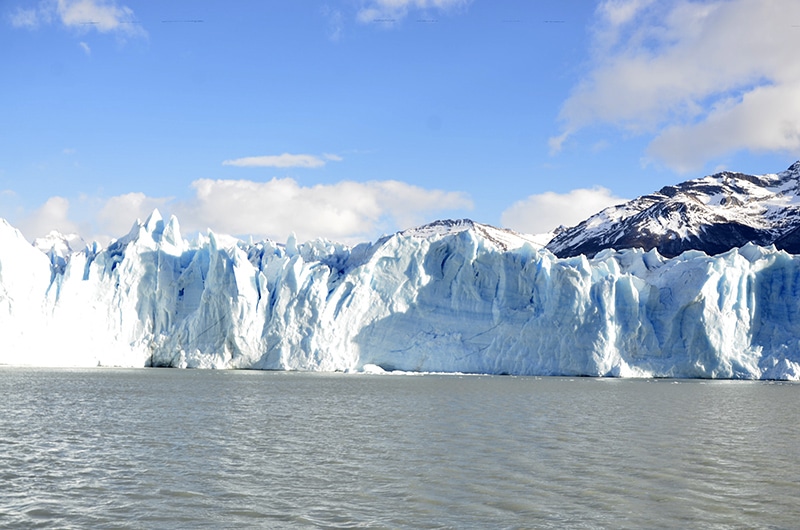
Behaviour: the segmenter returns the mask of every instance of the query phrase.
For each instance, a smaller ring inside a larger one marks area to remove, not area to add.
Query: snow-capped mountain
[[[27,242],[21,233],[0,219],[0,364],[154,366],[374,372],[384,370],[526,374],[800,379],[800,297],[785,295],[797,291],[800,257],[750,244],[715,257],[692,251],[672,259],[638,249],[561,259],[515,234],[465,221],[447,221],[400,233],[352,248],[327,241],[238,244],[211,234],[192,244],[182,238],[177,218],[164,219],[155,211],[147,221],[135,223],[130,233],[103,249],[93,245],[70,255],[62,267]]]
[[[57,231],[52,231],[47,235],[40,238],[36,238],[33,243],[34,247],[47,254],[52,253],[61,257],[66,257],[77,251],[81,250],[86,246],[86,242],[77,234],[62,234]]]
[[[550,238],[549,234],[539,235],[522,234],[509,229],[501,228],[475,222],[469,219],[451,220],[440,220],[418,227],[402,231],[402,235],[426,238],[436,238],[465,231],[474,231],[501,250],[517,249],[527,243],[539,248],[544,247]]]
[[[44,253],[50,258],[53,268],[58,271],[63,272],[70,257],[74,253],[84,249],[87,245],[85,241],[77,234],[62,234],[57,231],[52,231],[47,235],[40,238],[36,238],[33,242],[33,246]]]
[[[731,172],[724,172],[663,188],[655,193],[643,196],[621,205],[607,208],[577,225],[558,234],[546,247],[559,257],[582,255],[592,256],[604,249],[641,248],[645,250],[657,249],[660,254],[670,257],[676,256],[687,250],[701,250],[710,255],[722,253],[750,242],[764,246],[772,244],[791,253],[800,253],[800,160],[781,173],[756,176]]]

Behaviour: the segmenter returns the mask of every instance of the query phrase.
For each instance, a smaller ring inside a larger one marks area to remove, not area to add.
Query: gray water
[[[798,409],[799,385],[783,383],[452,376],[399,376],[151,369],[37,369],[0,367],[0,528],[490,528],[790,528],[800,526],[800,416]]]

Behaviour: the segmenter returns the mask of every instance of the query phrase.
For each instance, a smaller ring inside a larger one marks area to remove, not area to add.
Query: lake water
[[[784,383],[463,376],[359,375],[153,369],[41,369],[0,367],[0,528],[586,528],[791,528],[800,525],[800,385]]]

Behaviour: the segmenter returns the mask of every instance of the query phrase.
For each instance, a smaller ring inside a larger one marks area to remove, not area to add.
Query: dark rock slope
[[[648,250],[655,248],[664,256],[674,257],[689,249],[701,250],[710,255],[718,254],[750,242],[764,246],[772,244],[791,253],[800,253],[800,160],[781,173],[757,176],[731,172],[723,172],[663,188],[659,191],[604,210],[573,227],[562,231],[546,247],[561,258],[584,254],[591,257],[605,248],[621,249],[638,247]]]

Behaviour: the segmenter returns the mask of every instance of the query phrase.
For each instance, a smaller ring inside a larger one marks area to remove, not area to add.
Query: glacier
[[[558,258],[531,239],[471,221],[441,222],[352,247],[324,240],[246,243],[209,232],[190,243],[182,237],[176,217],[165,220],[156,210],[146,221],[136,221],[130,233],[102,249],[95,243],[71,254],[53,247],[46,253],[31,245],[17,229],[0,219],[0,364],[51,366],[107,366],[336,371],[407,371],[539,375],[767,379],[800,380],[800,256],[751,244],[714,256],[691,250],[668,260],[653,250],[603,250],[593,257]]]

